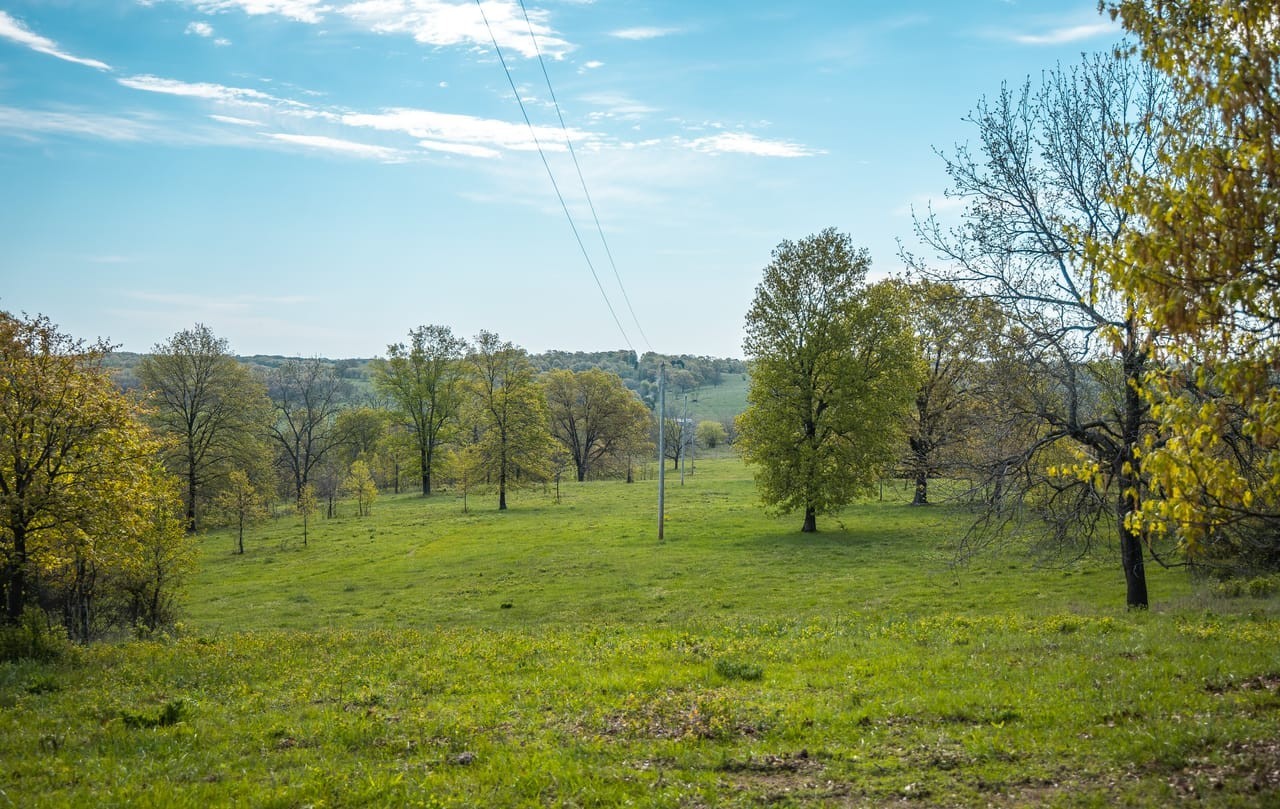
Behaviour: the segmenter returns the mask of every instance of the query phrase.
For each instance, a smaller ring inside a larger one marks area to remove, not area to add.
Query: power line
[[[578,160],[560,107],[555,93],[523,0],[518,0],[541,68],[564,135],[566,144],[602,243],[622,295],[633,320],[647,347],[652,351],[652,347],[637,317],[628,295],[613,257]]]
[[[634,352],[634,348],[613,307],[595,269],[556,180],[519,92],[515,84],[484,10],[481,0],[475,1],[521,111],[548,176],[585,261],[595,281],[608,310],[628,347]]]

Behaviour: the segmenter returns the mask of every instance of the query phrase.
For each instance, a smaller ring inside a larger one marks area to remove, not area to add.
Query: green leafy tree
[[[646,438],[649,426],[649,411],[635,394],[628,389],[617,375],[596,369],[582,371],[552,370],[543,377],[553,437],[563,446],[575,468],[577,479],[581,483],[592,470],[626,457],[626,452]]]
[[[1274,0],[1244,0],[1177,3],[1125,0],[1104,4],[1137,39],[1143,58],[1169,81],[1183,106],[1162,120],[1168,143],[1160,153],[1161,172],[1131,179],[1119,197],[1126,214],[1139,223],[1121,243],[1094,244],[1121,288],[1134,295],[1151,328],[1170,335],[1152,345],[1158,360],[1145,378],[1143,391],[1159,424],[1159,434],[1144,447],[1144,469],[1155,484],[1132,523],[1157,533],[1175,535],[1185,556],[1194,563],[1280,566],[1280,394],[1274,370],[1280,365],[1280,90],[1280,20]]]
[[[356,460],[351,465],[342,488],[357,501],[357,512],[360,517],[369,516],[373,502],[377,499],[378,490],[367,463],[362,460]]]
[[[430,494],[432,473],[436,465],[438,448],[444,443],[457,415],[461,401],[466,343],[445,326],[425,325],[411,331],[409,344],[398,343],[388,346],[388,358],[374,364],[374,381],[378,390],[390,398],[410,435],[418,458],[423,496]]]
[[[215,508],[223,514],[228,523],[237,529],[237,554],[244,554],[244,536],[245,530],[266,518],[268,512],[262,494],[244,470],[234,470],[230,473],[227,487],[220,492],[215,500]]]
[[[310,517],[318,510],[318,501],[313,484],[309,483],[304,486],[295,503],[295,508],[303,522],[303,532],[304,548],[308,543],[308,525]]]
[[[158,432],[172,440],[163,455],[166,466],[183,480],[188,530],[197,529],[200,505],[223,483],[232,469],[258,465],[264,450],[261,438],[269,418],[265,386],[229,353],[228,342],[200,323],[191,329],[180,331],[164,343],[157,344],[138,366],[138,376],[154,410],[150,420]]]
[[[555,444],[549,432],[545,394],[536,381],[533,367],[525,351],[489,332],[483,330],[476,338],[473,351],[468,360],[470,369],[469,386],[474,404],[472,411],[478,469],[497,485],[499,510],[506,510],[508,487],[518,481],[539,481],[549,477],[551,457]]]
[[[899,286],[865,283],[871,258],[865,249],[855,249],[849,237],[831,228],[796,242],[784,241],[775,248],[746,319],[745,351],[752,366],[747,409],[740,417],[738,445],[747,461],[756,466],[756,482],[764,502],[784,513],[803,511],[803,532],[817,531],[817,515],[832,513],[873,487],[883,469],[897,457],[902,423],[919,383],[919,359]]]
[[[944,474],[958,474],[968,470],[972,457],[970,450],[990,423],[985,417],[983,403],[996,393],[991,388],[993,363],[1002,333],[1003,313],[992,301],[967,295],[962,289],[951,284],[923,280],[902,289],[910,307],[912,326],[919,342],[925,370],[908,423],[908,452],[904,461],[905,472],[914,480],[913,505],[927,505],[930,478]]]
[[[713,449],[726,441],[728,434],[724,425],[716,421],[705,420],[699,422],[696,428],[697,443],[708,449]]]
[[[101,342],[89,346],[62,333],[44,317],[25,319],[0,312],[0,588],[6,621],[16,621],[34,601],[33,579],[43,581],[62,610],[64,623],[74,636],[86,641],[97,624],[98,607],[126,576],[144,577],[145,556],[152,544],[173,542],[162,521],[180,507],[166,476],[153,466],[160,446],[144,423],[137,405],[118,390],[102,363],[110,348]],[[171,579],[155,582],[161,600],[168,597]]]

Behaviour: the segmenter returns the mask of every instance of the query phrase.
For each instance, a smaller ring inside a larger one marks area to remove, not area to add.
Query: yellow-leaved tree
[[[1154,346],[1159,353],[1142,386],[1159,426],[1144,448],[1144,469],[1160,497],[1148,498],[1135,519],[1154,532],[1176,534],[1188,559],[1198,563],[1280,567],[1280,390],[1275,381],[1280,362],[1280,9],[1273,0],[1202,0],[1184,3],[1126,0],[1102,4],[1137,38],[1142,57],[1165,75],[1183,102],[1179,116],[1162,121],[1170,142],[1160,157],[1164,171],[1130,183],[1120,199],[1138,224],[1120,244],[1100,249],[1119,286],[1136,297],[1147,320],[1170,337]]]
[[[13,622],[39,601],[54,608],[72,636],[85,641],[106,626],[141,622],[152,628],[171,616],[172,597],[192,562],[193,552],[181,529],[181,500],[172,479],[156,464],[160,445],[143,423],[138,406],[117,389],[101,363],[110,349],[101,342],[89,346],[62,333],[45,317],[24,318],[0,311],[0,590],[3,594],[5,621]]]

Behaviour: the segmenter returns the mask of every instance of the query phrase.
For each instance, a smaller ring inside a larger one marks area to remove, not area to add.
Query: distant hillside
[[[531,355],[531,360],[539,371],[562,369],[577,371],[597,368],[616,374],[652,408],[658,395],[657,374],[659,366],[665,362],[667,371],[668,412],[688,413],[691,418],[718,421],[734,417],[746,407],[746,364],[743,360],[691,355],[661,355],[651,352],[638,356],[630,350],[576,352],[554,351]],[[374,398],[371,357],[329,360],[352,385],[359,400]],[[136,369],[145,355],[121,351],[110,354],[105,363],[122,389],[130,390],[140,387]],[[292,358],[279,355],[237,356],[238,361],[264,372]]]

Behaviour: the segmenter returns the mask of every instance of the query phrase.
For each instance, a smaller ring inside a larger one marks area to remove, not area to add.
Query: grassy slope
[[[1276,725],[1280,704],[1280,621],[1273,599],[1216,600],[1197,593],[1180,574],[1152,570],[1155,610],[1125,614],[1122,579],[1110,561],[1038,570],[1015,556],[993,556],[958,572],[947,565],[963,514],[875,501],[854,505],[816,537],[796,534],[796,519],[765,516],[754,504],[750,479],[735,460],[702,461],[683,488],[669,481],[667,543],[656,543],[652,483],[565,485],[559,506],[539,491],[516,494],[511,512],[497,514],[491,497],[472,497],[467,515],[453,496],[381,499],[372,517],[317,522],[306,549],[291,518],[254,531],[238,558],[226,533],[206,538],[204,570],[193,588],[188,631],[178,640],[98,646],[80,652],[75,665],[0,665],[0,805],[412,805],[701,806],[1033,803],[1158,805],[1199,793],[1209,805],[1263,805],[1280,799]]]

